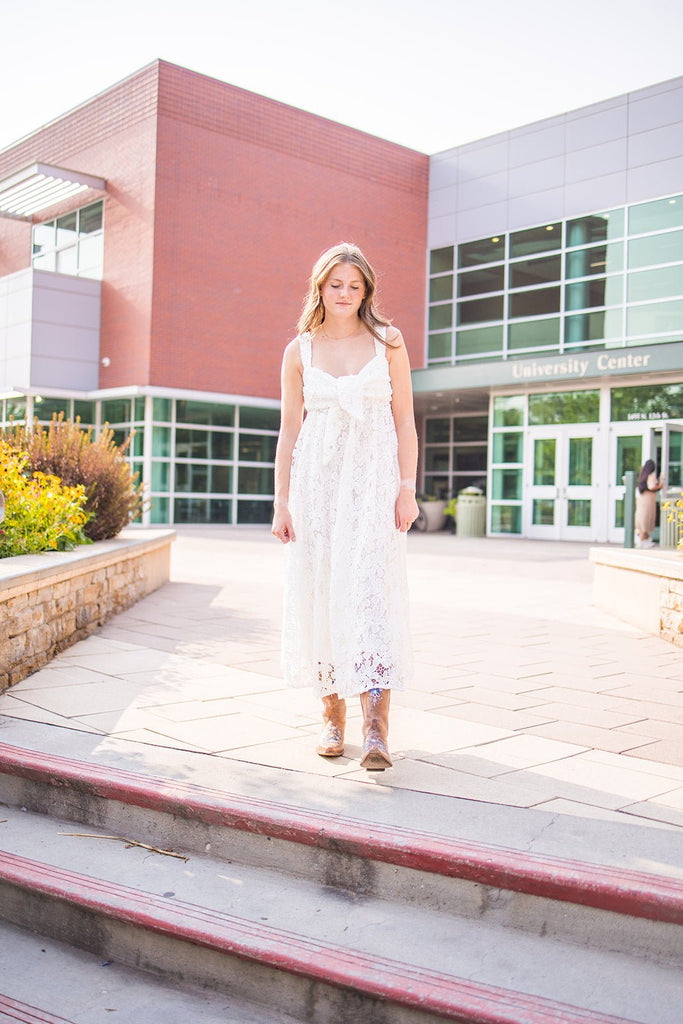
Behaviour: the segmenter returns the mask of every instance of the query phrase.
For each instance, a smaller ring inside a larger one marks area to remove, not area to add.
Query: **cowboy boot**
[[[322,713],[323,727],[319,743],[316,749],[317,754],[324,757],[334,757],[341,756],[344,751],[344,733],[346,718],[346,707],[345,700],[339,698],[337,694],[322,697],[323,707]]]
[[[390,699],[390,690],[375,688],[360,694],[361,705],[363,713],[363,736],[364,740],[360,765],[368,770],[380,771],[392,766],[392,762],[388,747],[388,722]]]

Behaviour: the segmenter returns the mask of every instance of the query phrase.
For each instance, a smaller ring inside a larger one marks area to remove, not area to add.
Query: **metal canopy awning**
[[[41,163],[35,163],[0,181],[0,215],[24,219],[28,219],[46,209],[86,190],[106,191],[106,183],[104,179]]]

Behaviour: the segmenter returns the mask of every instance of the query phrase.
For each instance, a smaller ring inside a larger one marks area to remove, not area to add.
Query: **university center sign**
[[[605,353],[585,355],[579,358],[567,357],[553,361],[537,360],[511,361],[512,380],[522,380],[570,378],[580,379],[614,373],[632,372],[649,369],[653,353],[641,354],[630,352],[623,355],[612,355]]]

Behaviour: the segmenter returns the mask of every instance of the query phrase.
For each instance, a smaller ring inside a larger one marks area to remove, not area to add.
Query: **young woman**
[[[408,631],[405,535],[418,514],[415,493],[417,449],[409,360],[402,336],[375,308],[376,273],[355,245],[342,243],[326,251],[314,266],[296,337],[285,349],[282,367],[282,412],[275,467],[275,504],[272,533],[288,546],[282,656],[285,681],[288,686],[313,685],[322,700],[323,730],[316,753],[329,758],[343,754],[347,698],[360,694],[363,717],[362,767],[375,771],[392,765],[388,747],[389,691],[405,686],[412,668]]]
[[[636,501],[635,528],[637,536],[637,547],[646,548],[654,546],[654,542],[650,536],[655,527],[656,519],[656,492],[663,487],[663,483],[659,481],[656,475],[654,461],[650,459],[643,464],[638,478],[636,490]]]

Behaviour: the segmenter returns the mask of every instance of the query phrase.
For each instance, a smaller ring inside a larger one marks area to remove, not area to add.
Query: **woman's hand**
[[[296,540],[291,515],[287,505],[276,505],[271,529],[271,533],[284,543]]]
[[[419,509],[413,491],[402,488],[399,492],[395,507],[395,520],[397,529],[405,533],[412,525],[419,513]]]

